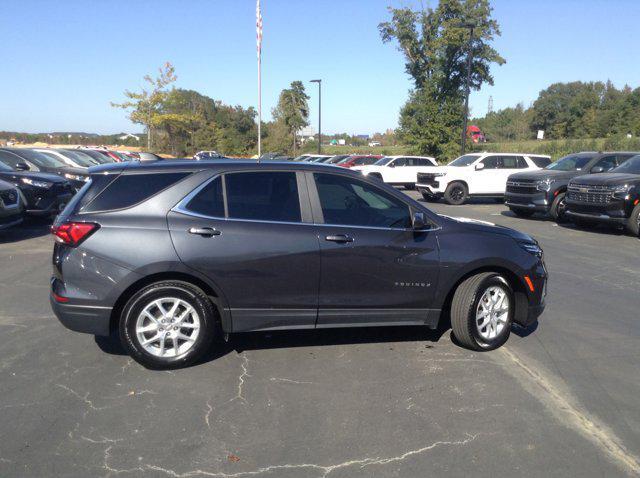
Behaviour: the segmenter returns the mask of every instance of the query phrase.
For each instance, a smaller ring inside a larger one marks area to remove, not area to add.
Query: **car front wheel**
[[[633,210],[627,222],[627,232],[633,236],[638,237],[640,236],[640,204],[637,204]]]
[[[471,276],[459,285],[454,294],[451,306],[451,322],[454,336],[461,345],[472,350],[492,350],[498,348],[506,342],[509,336],[515,310],[515,301],[513,292],[507,280],[498,274],[489,272]]]
[[[463,183],[459,182],[453,182],[447,186],[444,195],[445,200],[448,204],[453,205],[461,205],[465,203],[468,195],[467,187]]]
[[[212,303],[203,291],[190,283],[179,281],[163,281],[146,286],[131,297],[122,311],[119,327],[121,341],[132,358],[146,367],[157,369],[169,369],[183,367],[194,363],[208,350],[214,335],[217,313]]]

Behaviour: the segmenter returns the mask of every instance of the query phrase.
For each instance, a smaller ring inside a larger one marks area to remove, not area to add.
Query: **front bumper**
[[[505,192],[505,205],[509,207],[525,209],[540,212],[548,212],[550,207],[550,203],[545,192],[542,192],[534,194],[521,194],[510,192]]]
[[[574,211],[568,210],[565,213],[566,216],[570,218],[578,219],[590,222],[618,225],[622,226],[626,226],[628,219],[625,217],[617,217],[611,216],[607,214],[582,213]]]
[[[15,214],[9,215],[0,215],[0,230],[7,229],[13,227],[22,223],[23,221],[23,217],[21,212]]]
[[[446,188],[447,187],[443,187],[442,183],[438,181],[433,182],[428,184],[422,183],[416,183],[416,190],[426,197],[438,197],[443,195]]]
[[[599,205],[591,204],[585,204],[567,199],[566,204],[567,208],[565,213],[568,218],[582,220],[587,222],[625,226],[628,220],[628,216],[633,206],[629,203],[623,200],[618,200],[612,201],[606,204]]]
[[[73,195],[71,192],[63,194],[52,196],[51,195],[35,196],[31,198],[27,197],[27,205],[26,214],[33,216],[49,216],[56,215],[63,210],[67,203],[72,199]]]

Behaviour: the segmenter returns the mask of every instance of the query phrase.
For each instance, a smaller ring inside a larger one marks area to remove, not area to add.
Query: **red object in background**
[[[355,166],[372,165],[384,156],[381,155],[355,155],[347,158],[336,164],[342,167],[351,168]]]
[[[480,128],[474,125],[469,125],[467,128],[467,135],[470,139],[471,138],[473,143],[482,143],[486,142],[486,139],[484,134],[480,129]]]

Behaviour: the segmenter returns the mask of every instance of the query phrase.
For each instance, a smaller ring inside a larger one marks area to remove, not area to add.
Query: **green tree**
[[[152,145],[153,125],[159,121],[155,118],[167,96],[167,86],[176,81],[175,68],[167,61],[159,70],[157,78],[153,78],[149,75],[145,75],[144,79],[148,86],[139,92],[133,92],[129,90],[125,90],[124,94],[127,99],[124,103],[111,103],[112,106],[130,111],[129,118],[132,122],[144,125],[147,131],[147,148],[151,151]]]
[[[490,69],[493,62],[502,65],[505,61],[489,43],[500,33],[498,25],[491,15],[492,11],[488,0],[441,0],[436,8],[417,11],[406,8],[389,8],[392,20],[379,24],[379,32],[384,43],[397,40],[399,50],[404,54],[406,71],[413,79],[414,87],[407,102],[401,110],[398,135],[416,151],[425,154],[445,155],[448,160],[454,153],[455,136],[461,136],[462,101],[466,84],[466,54],[471,53],[472,59],[469,88],[478,89],[485,83],[494,84]],[[475,24],[473,36],[466,25]]]
[[[293,81],[288,89],[284,89],[280,94],[277,106],[271,111],[275,122],[280,124],[280,128],[285,127],[292,139],[292,150],[295,155],[297,143],[297,133],[304,127],[308,125],[309,110],[308,103],[309,97],[306,93],[302,81]]]

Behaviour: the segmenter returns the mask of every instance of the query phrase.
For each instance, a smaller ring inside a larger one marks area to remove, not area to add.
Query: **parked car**
[[[443,197],[448,204],[455,205],[460,205],[465,203],[469,197],[485,197],[494,198],[502,201],[505,193],[507,179],[511,174],[527,170],[531,171],[540,169],[549,165],[551,161],[549,156],[511,153],[489,153],[485,152],[463,155],[446,165],[432,168],[424,168],[428,171],[418,173],[416,188],[426,200],[437,200]]]
[[[0,148],[0,161],[14,170],[21,171],[46,172],[58,175],[68,180],[75,189],[79,190],[89,178],[87,170],[82,168],[76,168],[69,166],[60,160],[48,155],[41,154],[32,149],[14,148]]]
[[[461,344],[475,350],[492,350],[507,341],[512,323],[531,325],[544,309],[547,275],[540,246],[528,235],[490,223],[439,216],[389,185],[348,170],[307,163],[278,163],[220,160],[199,162],[171,161],[92,167],[92,180],[57,218],[52,229],[55,239],[50,302],[56,315],[69,329],[103,336],[117,329],[122,343],[134,359],[151,368],[170,368],[192,363],[206,352],[216,335],[262,330],[397,325],[424,325],[435,329],[449,309],[454,335]]]
[[[521,217],[530,217],[536,212],[548,214],[555,220],[560,221],[564,220],[565,202],[567,187],[570,179],[581,175],[607,172],[623,163],[631,157],[640,153],[634,152],[583,152],[568,155],[549,165],[542,170],[521,172],[508,176],[505,203],[513,213]]]
[[[54,149],[34,149],[34,151],[42,154],[51,156],[55,159],[59,160],[65,163],[66,165],[77,168],[87,168],[101,164],[89,156],[76,152],[72,152]]]
[[[111,157],[100,152],[96,150],[88,149],[75,149],[65,148],[60,150],[65,153],[68,152],[74,154],[79,154],[87,156],[91,158],[96,162],[100,164],[109,164],[115,162]]]
[[[23,204],[19,190],[13,185],[7,182],[0,180],[0,230],[9,228],[19,224],[23,221]]]
[[[334,164],[339,166],[347,168],[351,168],[356,166],[373,165],[384,156],[378,155],[350,155],[350,156]]]
[[[294,157],[292,161],[304,161],[312,155],[309,154],[305,154]]]
[[[379,179],[386,183],[393,185],[403,186],[407,189],[414,189],[417,179],[417,173],[422,170],[426,166],[437,166],[436,158],[417,156],[387,156],[380,159],[372,165],[358,166],[351,168],[357,170],[368,176]]]
[[[349,155],[335,155],[327,160],[326,162],[325,160],[325,164],[335,164],[349,157]]]
[[[586,175],[576,177],[569,181],[565,202],[567,218],[580,225],[604,224],[615,225],[625,228],[629,234],[638,237],[640,230],[640,155],[635,155],[607,173]]]
[[[3,154],[0,150],[0,180],[10,183],[21,192],[22,201],[26,214],[33,216],[50,216],[58,214],[71,199],[75,193],[75,189],[66,179],[54,174],[29,171],[16,171],[1,161]]]
[[[198,151],[193,157],[194,160],[215,159],[220,159],[225,157],[219,153],[215,151]]]

